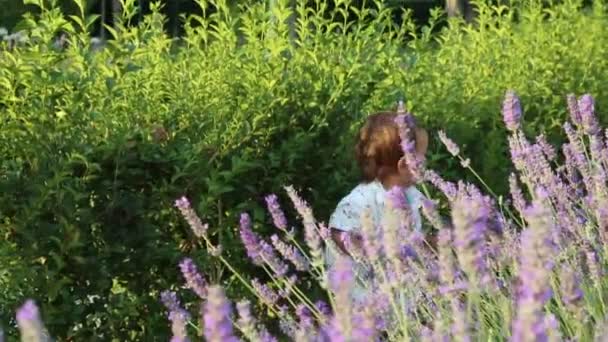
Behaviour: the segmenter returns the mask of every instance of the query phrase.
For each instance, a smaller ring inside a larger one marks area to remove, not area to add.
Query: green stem
[[[267,263],[268,266],[262,266],[267,274],[276,285],[281,286],[281,282],[285,285],[290,286],[291,289],[302,303],[307,306],[307,307],[319,322],[323,323],[325,321],[320,314],[317,309],[313,304],[309,302],[305,295],[300,296],[301,292],[298,287],[294,284],[289,284],[285,279],[281,277],[279,278],[275,277],[276,271]],[[296,310],[297,306],[291,299],[288,295],[284,297],[292,306]]]
[[[257,297],[259,301],[265,304],[272,312],[274,314],[279,317],[278,311],[276,311],[274,307],[268,303],[265,302],[257,292],[256,290],[252,288],[248,281],[247,281],[232,267],[228,261],[224,259],[221,255],[216,256],[228,269],[247,289]],[[202,236],[206,244],[208,249],[210,248],[215,248],[208,239],[207,236]]]

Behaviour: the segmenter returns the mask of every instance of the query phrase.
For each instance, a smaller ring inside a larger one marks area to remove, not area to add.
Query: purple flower
[[[580,279],[577,270],[566,265],[562,265],[560,269],[560,274],[559,274],[561,298],[566,307],[573,311],[578,311],[582,308],[583,302],[582,304],[584,294],[580,287]]]
[[[276,292],[266,285],[259,282],[259,280],[254,278],[251,282],[252,286],[256,292],[260,297],[265,304],[269,306],[272,306],[276,304],[279,298],[279,296]]]
[[[269,333],[266,329],[262,329],[259,334],[259,341],[262,342],[278,342],[277,338],[276,338]]]
[[[597,285],[601,284],[601,282],[603,275],[603,268],[601,264],[599,259],[598,254],[591,244],[587,240],[582,244],[582,248],[585,254],[588,269],[589,269],[590,276],[593,281]]]
[[[405,209],[409,207],[407,198],[405,194],[405,190],[399,186],[394,186],[388,191],[386,195],[388,202],[393,208],[398,209]]]
[[[551,161],[555,160],[555,159],[557,155],[554,147],[547,142],[546,137],[542,134],[538,136],[537,135],[536,142],[537,144],[541,149],[547,160]]]
[[[599,133],[599,126],[596,116],[595,118],[594,100],[592,96],[588,94],[584,94],[578,101],[578,106],[580,111],[582,126],[586,133],[590,135],[594,135]]]
[[[274,225],[279,229],[285,231],[287,230],[287,220],[278,202],[278,198],[275,194],[271,194],[265,197],[268,210],[273,218]]]
[[[41,319],[38,307],[33,300],[29,299],[17,310],[16,319],[21,335],[21,341],[35,341],[39,342],[46,341],[51,341],[45,329]]]
[[[466,316],[465,309],[459,304],[457,300],[453,299],[451,302],[452,310],[453,321],[452,328],[452,334],[458,341],[467,342],[471,341],[469,329]]]
[[[182,215],[186,220],[195,235],[199,238],[206,236],[208,229],[208,224],[203,224],[198,216],[194,210],[193,210],[189,201],[186,197],[181,197],[180,199],[176,200],[175,205],[180,211]]]
[[[458,156],[460,152],[459,146],[453,141],[449,138],[447,136],[444,131],[443,132],[442,130],[438,132],[440,140],[446,147],[449,153],[453,156]]]
[[[522,115],[522,111],[520,101],[516,93],[512,90],[508,90],[506,93],[505,98],[503,102],[502,112],[504,121],[508,130],[515,133],[519,128]]]
[[[308,262],[304,256],[293,246],[289,245],[284,242],[275,234],[271,238],[272,243],[275,248],[283,257],[291,262],[295,267],[299,271],[307,271],[309,268]]]
[[[204,316],[204,334],[206,341],[213,342],[235,342],[239,340],[233,335],[231,319],[231,309],[229,301],[225,297],[223,289],[219,286],[210,286],[208,289],[208,299],[205,305]]]
[[[361,217],[361,226],[363,242],[363,248],[364,252],[368,259],[372,262],[379,260],[382,255],[382,249],[383,249],[381,244],[382,238],[379,227],[374,224],[373,219],[369,210],[364,210]]]
[[[238,319],[238,323],[241,329],[246,330],[255,331],[255,321],[252,315],[251,310],[251,305],[248,300],[244,300],[236,303],[237,312],[239,317]]]
[[[316,302],[315,301],[315,306],[320,313],[325,316],[329,316],[331,314],[331,310],[328,304],[325,302],[321,300],[320,300]]]
[[[455,198],[457,194],[457,189],[454,183],[448,182],[446,181],[433,170],[427,170],[425,173],[425,180],[429,182],[434,186],[440,190],[446,197],[451,200]]]
[[[304,304],[299,304],[296,308],[296,314],[298,318],[300,327],[302,329],[309,329],[313,328],[314,324],[314,321],[310,311]]]
[[[264,240],[260,240],[259,245],[261,249],[261,255],[263,260],[274,272],[278,277],[282,277],[288,272],[289,268],[287,264],[279,257],[277,256],[273,247]]]
[[[198,271],[197,268],[192,259],[188,258],[184,258],[179,265],[182,273],[186,281],[187,287],[197,294],[201,299],[206,299],[207,295],[207,283]]]
[[[359,310],[348,317],[347,323],[342,317],[337,316],[333,317],[329,324],[325,327],[324,331],[327,335],[327,338],[322,340],[325,340],[335,342],[360,341],[375,341],[377,338],[376,323],[373,316]]]
[[[264,261],[262,258],[262,249],[260,243],[261,239],[251,230],[251,221],[248,214],[242,212],[240,222],[240,236],[249,257],[255,265],[262,266]]]
[[[593,135],[589,137],[590,143],[590,149],[591,155],[594,161],[598,163],[602,163],[607,161],[606,158],[606,147],[603,140],[601,135]],[[603,168],[598,170],[604,171]]]
[[[439,256],[439,273],[441,286],[450,287],[456,282],[456,267],[454,262],[455,260],[452,247],[453,239],[453,232],[449,229],[446,228],[439,231],[437,241]]]
[[[251,305],[249,301],[245,300],[238,302],[236,306],[239,317],[237,321],[238,326],[248,340],[254,341],[269,342],[275,342],[277,341],[266,329],[262,327],[258,330],[256,321],[251,312]]]
[[[270,245],[251,230],[251,220],[247,214],[243,213],[241,216],[241,239],[249,257],[255,265],[261,266],[266,264],[279,276],[283,276],[288,271],[288,267],[281,259],[277,257],[271,245]]]
[[[166,308],[170,311],[176,311],[180,309],[180,303],[175,292],[171,291],[162,291],[160,297],[161,301]]]
[[[169,319],[172,323],[172,333],[173,335],[170,341],[173,342],[186,342],[190,341],[187,336],[186,323],[190,317],[186,311],[182,310],[172,311],[169,314]]]
[[[327,239],[331,238],[331,231],[327,226],[325,223],[321,222],[320,224],[319,222],[319,235],[323,240],[327,241]]]
[[[523,195],[522,191],[518,184],[517,177],[515,174],[511,173],[509,180],[510,192],[513,200],[513,204],[516,210],[523,212],[526,207],[526,202]]]
[[[337,260],[332,270],[330,270],[329,279],[329,284],[331,289],[336,292],[342,289],[350,287],[354,280],[353,269],[354,265],[351,259],[346,257],[341,256]]]
[[[186,323],[190,318],[190,314],[182,308],[175,292],[169,291],[163,291],[161,294],[161,300],[165,306],[169,311],[168,317],[171,322],[171,327],[173,335],[171,341],[172,342],[185,342],[189,341],[187,337],[186,327]]]
[[[547,339],[546,318],[543,308],[552,296],[550,280],[555,258],[555,247],[552,237],[553,228],[551,213],[544,203],[543,194],[539,193],[532,206],[525,211],[525,217],[529,224],[522,234],[520,246],[519,275],[519,285],[517,300],[517,314],[513,323],[512,342],[529,341],[541,341]]]
[[[573,123],[578,126],[582,124],[582,120],[580,111],[578,105],[577,99],[575,95],[574,94],[571,94],[567,95],[567,101],[570,114],[570,117]]]
[[[486,258],[485,243],[486,232],[490,215],[490,210],[484,198],[476,196],[474,197],[461,194],[452,205],[452,218],[454,226],[454,245],[456,250],[459,263],[467,275],[483,286],[487,285],[490,280],[489,271]]]
[[[400,114],[394,119],[399,129],[400,140],[401,140],[400,144],[404,154],[404,157],[409,169],[413,176],[415,181],[419,181],[422,180],[424,173],[424,159],[417,153],[416,149],[415,132],[414,134],[415,125],[413,122],[413,118],[411,114]]]
[[[314,264],[319,264],[323,262],[323,257],[322,240],[312,211],[308,204],[298,195],[294,188],[290,186],[286,186],[285,189],[303,222],[304,228],[305,240],[310,250]]]

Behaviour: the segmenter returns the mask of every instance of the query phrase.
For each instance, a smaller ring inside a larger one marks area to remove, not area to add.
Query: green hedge
[[[564,114],[566,91],[589,92],[604,100],[606,95],[608,22],[602,2],[586,10],[572,0],[544,8],[532,0],[511,9],[481,5],[477,24],[470,26],[456,20],[439,31],[440,12],[433,13],[430,27],[416,27],[407,12],[401,26],[394,25],[391,12],[372,6],[359,11],[341,5],[329,11],[323,6],[299,9],[295,35],[288,34],[286,1],[279,1],[273,17],[262,5],[252,5],[236,15],[220,4],[211,16],[190,16],[183,39],[170,39],[163,31],[164,18],[156,8],[138,27],[128,27],[129,9],[104,50],[93,51],[77,17],[64,18],[59,10],[42,11],[41,16],[27,20],[30,42],[9,51],[5,42],[0,53],[0,215],[0,289],[0,316],[5,327],[11,325],[10,314],[26,295],[41,302],[45,319],[54,336],[82,340],[129,340],[166,340],[168,328],[157,298],[160,291],[181,283],[176,266],[182,255],[194,256],[212,280],[232,281],[227,271],[207,258],[171,205],[178,196],[188,195],[224,247],[226,256],[244,272],[252,275],[239,242],[236,227],[237,216],[243,209],[253,214],[259,230],[270,230],[269,219],[264,213],[263,196],[291,183],[304,191],[303,196],[312,203],[319,218],[326,219],[338,199],[357,181],[352,155],[353,135],[366,114],[392,106],[401,96],[432,132],[440,127],[463,145],[484,177],[499,189],[509,166],[498,104],[507,88],[515,88],[523,98],[529,130],[557,131]],[[450,178],[464,176],[459,167],[442,161],[445,154],[438,144],[431,145],[430,161]],[[71,42],[65,51],[58,51],[50,42],[58,30],[71,32]],[[345,27],[340,22],[346,14],[361,17]],[[241,289],[232,285],[229,290],[240,293]]]

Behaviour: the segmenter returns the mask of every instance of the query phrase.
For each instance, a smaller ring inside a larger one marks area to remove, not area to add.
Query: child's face
[[[415,128],[416,152],[418,157],[424,160],[426,152],[428,148],[428,135],[427,131],[421,128]],[[405,186],[409,186],[413,184],[413,176],[409,168],[404,159],[401,159],[398,165],[398,176],[400,185]]]

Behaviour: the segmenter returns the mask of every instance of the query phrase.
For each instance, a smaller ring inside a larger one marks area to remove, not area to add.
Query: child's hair
[[[362,173],[363,182],[370,182],[376,179],[382,180],[392,172],[396,172],[398,163],[404,154],[400,144],[401,142],[398,125],[394,122],[398,114],[395,112],[380,112],[369,116],[359,133],[355,149],[356,158]],[[415,138],[414,127],[410,127],[410,140]]]

